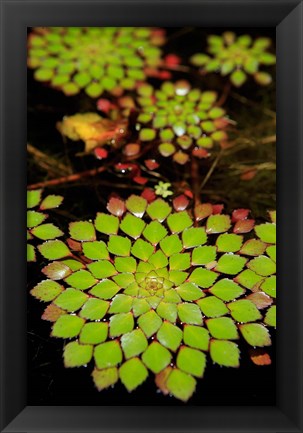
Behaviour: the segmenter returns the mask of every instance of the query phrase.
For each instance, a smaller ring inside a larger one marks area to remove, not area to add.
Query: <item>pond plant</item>
[[[27,255],[29,266],[36,266],[42,274],[30,290],[31,296],[46,304],[41,318],[51,323],[51,337],[64,340],[63,363],[66,368],[89,366],[94,386],[100,391],[113,386],[119,381],[132,393],[152,374],[157,389],[186,403],[195,392],[197,381],[203,377],[210,363],[231,368],[240,368],[242,347],[246,347],[254,365],[265,366],[272,362],[268,350],[272,343],[271,334],[276,326],[276,213],[271,206],[261,216],[240,204],[228,212],[220,201],[207,199],[207,191],[204,187],[220,162],[231,155],[238,144],[235,112],[231,118],[222,104],[218,89],[211,88],[203,81],[209,72],[218,72],[238,87],[244,85],[248,75],[253,75],[257,84],[270,84],[272,77],[259,69],[259,65],[274,65],[274,56],[266,51],[270,44],[268,37],[253,39],[247,35],[237,36],[232,32],[208,36],[207,53],[194,54],[189,61],[202,68],[199,82],[192,85],[188,79],[174,78],[173,71],[189,71],[180,64],[178,56],[165,57],[165,30],[152,28],[38,27],[31,30],[28,39],[28,64],[35,79],[64,92],[66,96],[81,94],[88,102],[83,109],[68,114],[56,124],[68,151],[69,165],[66,176],[44,179],[27,186]],[[64,210],[64,194],[48,194],[46,190],[90,179],[94,182],[103,174],[108,175],[107,185],[112,193],[102,194],[96,215],[87,210],[84,199],[82,214],[75,217]],[[258,168],[254,168],[254,174],[240,179],[243,184],[256,176]],[[85,172],[79,169],[79,159],[90,166]],[[269,167],[259,162],[260,171]],[[194,66],[189,72],[196,74]]]
[[[257,83],[261,85],[267,85],[271,83],[272,79],[271,74],[260,69],[260,67],[274,65],[276,61],[275,55],[267,50],[271,44],[270,38],[261,37],[254,40],[248,35],[242,35],[237,37],[235,33],[229,31],[223,33],[221,36],[217,35],[210,35],[208,38],[208,45],[207,52],[210,54],[200,53],[194,54],[191,58],[191,63],[196,66],[201,67],[203,73],[212,73],[210,72],[220,73],[223,77],[228,76],[232,84],[237,87],[241,87],[251,74]]]

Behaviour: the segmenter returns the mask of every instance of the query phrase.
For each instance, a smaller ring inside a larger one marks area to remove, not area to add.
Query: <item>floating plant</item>
[[[231,32],[224,32],[222,36],[216,35],[212,35],[208,37],[208,46],[207,50],[210,55],[203,53],[194,54],[191,58],[191,62],[196,66],[201,67],[204,73],[218,72],[223,76],[229,76],[232,84],[237,87],[242,86],[246,81],[249,75],[252,75],[257,83],[263,85],[267,85],[271,83],[272,79],[271,75],[267,72],[261,71],[259,67],[274,65],[276,61],[275,55],[267,51],[271,44],[270,38],[261,37],[254,40],[248,35],[242,35],[237,37],[235,33]]]
[[[163,44],[165,40],[163,31],[155,28],[135,27],[36,27],[28,37],[28,67],[35,69],[34,76],[36,80],[48,83],[52,87],[62,90],[67,96],[78,94],[82,88],[91,97],[98,97],[105,91],[112,93],[119,94],[126,90],[133,89],[138,82],[145,81],[149,71],[157,68],[161,61],[161,50],[159,46]]]
[[[62,240],[47,240],[38,246],[39,252],[49,263],[41,270],[46,278],[31,289],[31,294],[41,301],[50,303],[41,317],[53,323],[51,336],[67,340],[63,355],[65,367],[80,367],[88,364],[93,365],[92,378],[99,391],[114,385],[119,379],[128,391],[132,391],[144,382],[150,373],[154,373],[156,386],[165,394],[171,394],[178,399],[187,401],[195,391],[196,380],[203,377],[208,360],[222,366],[237,368],[240,363],[240,352],[237,342],[242,337],[250,346],[261,348],[272,345],[268,327],[275,326],[275,230],[275,213],[271,213],[271,221],[256,225],[254,220],[248,218],[248,210],[235,210],[231,216],[220,213],[221,208],[207,203],[196,206],[193,210],[186,209],[178,211],[177,201],[169,202],[158,197],[149,203],[141,196],[132,195],[125,201],[112,197],[107,205],[108,213],[99,212],[93,221],[70,222],[68,239]],[[34,201],[36,206],[40,201],[40,191]],[[263,361],[254,355],[255,363]]]
[[[151,141],[157,139],[159,153],[164,157],[171,157],[179,164],[185,164],[189,159],[191,154],[201,158],[209,157],[209,150],[217,143],[221,143],[227,141],[227,135],[224,129],[228,123],[224,109],[216,105],[217,93],[213,91],[202,91],[196,88],[192,88],[187,81],[179,81],[175,83],[167,81],[162,84],[159,90],[155,90],[151,85],[145,84],[139,87],[137,101],[140,107],[138,118],[139,139],[144,142]]]
[[[40,188],[39,190],[27,191],[27,241],[34,239],[45,240],[56,239],[64,234],[61,230],[52,223],[44,223],[48,216],[44,211],[50,210],[59,207],[63,200],[63,197],[58,195],[49,195],[42,199],[42,191]],[[30,262],[36,261],[36,251],[35,246],[30,243],[27,243],[27,261]]]

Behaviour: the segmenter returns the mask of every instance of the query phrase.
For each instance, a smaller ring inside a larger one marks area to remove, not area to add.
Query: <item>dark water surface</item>
[[[185,405],[178,400],[163,395],[157,391],[152,373],[145,383],[132,393],[128,393],[120,382],[113,388],[99,393],[94,387],[91,376],[92,364],[82,368],[64,369],[62,357],[63,340],[49,337],[51,324],[40,319],[45,305],[28,296],[28,405]],[[254,366],[249,357],[247,344],[239,343],[241,354],[241,365],[239,369],[223,368],[213,364],[209,358],[204,378],[198,381],[195,395],[189,400],[188,405],[274,405],[276,396],[275,335],[272,334],[273,345],[268,351],[272,359],[272,365],[264,367]],[[62,139],[55,127],[56,122],[61,120],[64,115],[70,115],[80,111],[95,111],[95,101],[84,95],[67,98],[63,94],[34,81],[30,70],[28,76],[28,142],[37,148],[55,157],[62,154]],[[273,173],[258,175],[254,181],[246,184],[240,190],[238,177],[226,180],[223,169],[219,170],[219,175],[209,180],[204,197],[210,201],[224,203],[227,212],[235,208],[249,207],[256,218],[264,219],[267,210],[275,208],[275,178]],[[102,175],[103,184],[101,186],[95,178],[83,182],[46,189],[46,193],[62,194],[65,198],[64,204],[52,217],[60,225],[67,226],[69,217],[92,218],[96,212],[104,209],[108,197],[119,181],[112,173]],[[177,38],[173,37],[179,29],[167,29],[171,40],[164,48],[166,53],[174,52],[185,59],[194,53],[202,50],[206,34],[221,33],[226,29],[197,29],[187,32]],[[260,110],[241,105],[230,98],[224,107],[245,126],[246,120],[249,128],[263,121],[264,114]],[[267,90],[259,89],[252,79],[237,92],[275,111],[275,90],[274,85]],[[28,158],[28,184],[44,180],[45,173]],[[42,279],[40,267],[31,263],[28,267],[28,291]],[[274,29],[233,29],[239,34],[248,33],[255,37],[260,36],[268,36],[275,40]],[[81,171],[97,166],[98,162],[91,157],[75,160],[75,169]],[[205,84],[221,91],[222,81],[207,77]],[[129,180],[129,189],[118,189],[118,193],[124,196],[138,192]],[[178,73],[173,77],[188,79],[193,86],[198,84],[194,78]],[[77,144],[71,149],[65,148],[65,152],[75,154],[77,149]],[[177,178],[181,173],[170,173],[170,178]],[[247,158],[251,156],[247,152],[237,157]],[[121,180],[127,185],[127,179]]]

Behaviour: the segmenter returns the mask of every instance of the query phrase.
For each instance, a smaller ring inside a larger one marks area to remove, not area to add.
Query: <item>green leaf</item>
[[[142,197],[134,195],[132,195],[126,200],[125,205],[127,209],[128,210],[136,216],[140,218],[143,216],[147,206],[147,201]]]
[[[189,278],[188,277],[188,281],[198,285],[199,286],[203,288],[207,288],[211,286],[218,277],[218,273],[202,268],[196,268],[191,274]]]
[[[63,258],[71,255],[71,253],[66,244],[59,240],[49,240],[51,241],[47,241],[42,244],[38,246],[39,251],[43,257],[44,257],[49,260],[55,260]]]
[[[172,356],[170,352],[158,342],[152,342],[145,351],[142,356],[142,359],[144,363],[152,372],[157,373],[164,369],[170,362]]]
[[[80,316],[86,319],[93,320],[99,320],[103,318],[107,312],[107,311],[109,307],[109,302],[98,299],[93,298],[89,298],[83,306],[80,312]]]
[[[222,233],[227,231],[231,226],[230,217],[227,215],[222,215],[216,214],[218,215],[210,215],[207,220],[206,228],[206,232],[209,234]]]
[[[147,261],[153,253],[154,252],[154,248],[152,245],[145,241],[141,239],[137,239],[133,245],[131,251],[132,255],[144,261]]]
[[[27,260],[28,262],[32,262],[36,261],[36,256],[35,249],[33,245],[27,244]]]
[[[83,242],[82,244],[83,254],[88,258],[92,260],[105,259],[109,259],[109,255],[105,242],[101,241],[94,241],[92,242]]]
[[[223,255],[222,255],[218,261],[217,265],[215,268],[215,270],[221,273],[227,274],[234,275],[238,274],[243,268],[245,264],[247,261],[247,259],[238,255],[234,255],[233,253],[227,253]]]
[[[50,223],[49,224],[45,224],[39,225],[39,226],[32,229],[31,232],[32,234],[40,239],[45,240],[54,239],[63,235],[64,234],[59,228],[54,225]]]
[[[185,229],[191,226],[192,226],[193,222],[189,215],[188,215],[187,211],[183,211],[169,215],[167,219],[167,223],[172,233],[179,233],[183,231]],[[188,241],[193,240],[194,234],[192,238],[189,234],[187,237]],[[199,231],[199,229],[195,229],[198,230],[196,234],[197,236]],[[200,232],[199,235],[201,236]]]
[[[206,357],[204,353],[198,350],[184,346],[182,346],[179,351],[177,356],[176,363],[178,368],[183,371],[197,377],[203,377],[204,372],[206,365]]]
[[[141,330],[142,329],[136,329],[131,332],[124,334],[121,338],[121,345],[126,359],[128,359],[138,355],[145,351],[148,346],[148,342],[145,336]]]
[[[40,205],[40,209],[42,210],[53,209],[59,207],[63,201],[63,197],[58,195],[48,195],[42,202]]]
[[[141,316],[143,314],[150,310],[150,306],[148,303],[145,299],[134,299],[133,306],[133,312],[135,317]]]
[[[210,355],[213,361],[218,364],[222,366],[231,367],[239,367],[240,352],[237,345],[233,342],[221,340],[211,340],[210,345]]]
[[[42,193],[42,189],[37,189],[39,190],[35,190],[27,191],[27,208],[32,208],[38,206],[38,205],[40,202]]]
[[[142,141],[150,141],[154,140],[156,136],[156,132],[154,129],[148,128],[143,128],[142,130],[141,128],[139,135],[139,139]]]
[[[274,245],[272,245],[266,248],[266,252],[271,259],[272,261],[276,262],[276,246]]]
[[[208,350],[209,342],[209,335],[208,331],[204,328],[197,326],[189,325],[185,325],[183,331],[183,339],[185,344],[194,348],[207,351]]]
[[[243,70],[239,69],[237,69],[231,74],[230,79],[233,84],[237,87],[241,87],[247,79],[247,76]]]
[[[210,293],[216,296],[224,301],[231,301],[240,296],[245,292],[243,288],[242,288],[237,284],[233,281],[226,278],[219,280],[213,287],[212,286],[209,290]]]
[[[131,331],[134,327],[134,321],[132,313],[122,313],[111,316],[110,321],[110,337],[116,337],[122,335]]]
[[[96,261],[91,263],[87,265],[87,267],[94,277],[100,279],[106,278],[114,275],[118,273],[112,263],[108,260],[99,260],[101,261]]]
[[[69,267],[72,271],[76,271],[80,269],[83,269],[84,267],[83,263],[80,262],[76,260],[71,259],[67,259],[62,261],[61,262],[61,263]]]
[[[95,226],[98,231],[102,233],[109,234],[117,234],[119,226],[119,218],[115,216],[102,213],[97,213],[97,215],[95,221]]]
[[[59,280],[64,278],[71,274],[71,269],[63,263],[61,262],[57,262],[55,261],[46,266],[42,269],[42,271],[46,276],[52,280]]]
[[[178,315],[181,322],[188,324],[193,324],[202,325],[202,317],[201,312],[197,305],[189,303],[181,303],[177,305],[178,311]]]
[[[247,266],[253,271],[259,275],[264,276],[269,276],[275,273],[276,271],[276,264],[270,259],[266,256],[263,255],[255,258],[249,262]]]
[[[157,245],[159,241],[160,241],[167,235],[167,231],[163,225],[159,222],[157,221],[153,221],[147,225],[143,232],[144,237],[153,245]]]
[[[247,73],[251,74],[255,74],[257,72],[259,65],[259,63],[257,59],[253,58],[248,58],[244,64],[244,69]]]
[[[93,224],[87,221],[80,221],[78,222],[73,222],[69,224],[69,232],[71,237],[76,240],[81,241],[94,241],[96,240],[96,236],[95,229]]]
[[[138,324],[139,326],[143,331],[147,337],[148,338],[149,338],[158,331],[158,330],[162,324],[162,319],[152,310],[142,315],[141,315],[138,320]]]
[[[90,290],[90,294],[102,299],[110,299],[115,295],[117,294],[120,289],[120,287],[114,282],[108,279],[105,279],[96,285]]]
[[[195,379],[191,376],[177,369],[174,369],[169,376],[166,383],[167,388],[172,395],[181,400],[185,402],[191,397],[195,390],[196,384]]]
[[[30,211],[27,211],[27,228],[32,228],[39,225],[40,224],[45,220],[47,216],[44,214],[43,213],[32,210],[28,210]]]
[[[269,308],[265,316],[264,321],[268,326],[276,327],[276,306],[274,305]]]
[[[99,344],[103,342],[107,339],[108,333],[108,324],[103,322],[93,322],[89,323],[86,323],[83,327],[81,331],[79,340],[81,344],[92,344],[94,345]]]
[[[95,347],[94,354],[96,365],[98,369],[102,369],[111,367],[115,367],[117,365],[122,362],[123,354],[118,340],[108,341],[109,342],[102,343]]]
[[[109,252],[115,255],[122,256],[128,256],[130,255],[131,245],[131,241],[127,238],[120,236],[116,235],[111,235],[109,239],[108,246],[108,248]]]
[[[139,358],[134,358],[125,362],[120,368],[119,373],[121,381],[130,393],[132,391],[144,382],[148,376],[148,372],[146,368]]]
[[[182,284],[186,279],[188,277],[188,273],[186,272],[174,270],[173,270],[169,272],[169,280],[177,286]]]
[[[170,256],[169,260],[170,270],[185,270],[189,268],[190,266],[190,258],[191,258],[189,253],[178,253],[171,256]]]
[[[197,246],[202,245],[207,241],[207,236],[204,227],[201,227],[197,228],[190,228],[183,231],[182,235],[182,239],[184,248],[189,248]]]
[[[217,317],[222,316],[228,313],[229,311],[226,306],[221,300],[214,296],[209,296],[197,301],[197,303],[204,315],[208,317]]]
[[[92,357],[93,351],[93,346],[89,345],[79,344],[76,340],[67,344],[64,348],[63,359],[64,357],[64,365],[66,368],[73,367],[79,367],[85,365],[89,363]]]
[[[80,270],[65,278],[65,282],[67,283],[71,286],[77,289],[81,290],[85,290],[93,286],[93,285],[97,283],[97,280],[93,277],[91,273],[85,270]]]
[[[45,280],[39,283],[30,291],[31,295],[40,300],[45,302],[49,302],[56,298],[64,289],[60,284],[54,281],[50,280]]]
[[[116,275],[111,278],[122,288],[128,288],[131,284],[135,282],[135,278],[133,274],[127,273],[120,273]]]
[[[130,214],[126,214],[120,225],[120,229],[125,233],[135,239],[137,239],[141,234],[145,226],[145,224],[143,220]]]
[[[202,265],[207,264],[213,261],[215,261],[216,257],[216,247],[214,246],[203,246],[195,248],[194,248],[192,252],[192,264],[195,265]]]
[[[128,272],[133,273],[136,271],[137,265],[136,260],[132,257],[116,257],[114,262],[115,264],[115,268],[116,268],[118,272]]]
[[[149,204],[146,211],[152,220],[158,220],[161,222],[166,219],[169,214],[170,214],[172,209],[171,208],[164,200],[160,199],[157,199],[153,201],[153,202]]]
[[[183,335],[181,329],[176,326],[175,326],[168,322],[164,322],[160,328],[157,334],[157,338],[160,343],[167,348],[175,352],[180,345],[182,340]]]
[[[93,380],[95,385],[98,390],[99,391],[100,391],[114,385],[118,380],[118,371],[116,367],[111,368],[99,370],[95,368],[92,373]]]
[[[84,319],[77,316],[65,314],[59,317],[55,323],[52,330],[52,336],[56,337],[65,338],[72,338],[77,336],[80,332],[85,322]]]
[[[256,225],[254,229],[257,235],[263,242],[268,243],[275,244],[276,242],[276,224],[270,223],[265,223],[260,225]]]
[[[172,143],[166,142],[168,143],[161,143],[158,147],[158,149],[160,153],[163,157],[168,157],[174,154],[176,150],[176,148]]]
[[[92,82],[92,83],[88,85],[85,89],[86,94],[92,98],[96,98],[100,96],[103,92],[103,87],[101,83]]]
[[[255,79],[257,83],[259,83],[261,85],[267,85],[271,83],[272,82],[272,78],[270,74],[265,72],[257,72],[254,76]]]
[[[109,313],[126,313],[130,311],[132,307],[133,301],[133,297],[123,294],[117,294],[113,299],[110,306]]]
[[[167,290],[167,288],[164,292],[164,296],[163,301],[169,303],[177,303],[181,302],[181,298],[180,297],[174,289]]]
[[[220,252],[234,252],[239,251],[242,245],[242,243],[243,237],[239,235],[225,233],[220,235],[217,239],[216,243],[217,249]]]
[[[201,298],[205,296],[202,290],[198,288],[195,284],[187,282],[182,284],[178,287],[176,289],[177,292],[183,300],[188,301],[194,301]]]
[[[220,317],[218,318],[208,319],[206,323],[209,331],[212,336],[213,337],[217,339],[223,339],[230,340],[237,339],[239,338],[238,334],[237,327],[232,319],[227,317]]]
[[[259,240],[255,239],[251,239],[247,241],[246,241],[239,252],[244,255],[254,256],[258,256],[264,253],[264,252],[266,248],[266,244],[263,242]]]
[[[267,294],[273,298],[276,298],[276,276],[267,277],[261,285],[261,289]]]
[[[256,287],[258,287],[263,278],[258,275],[254,272],[249,269],[246,269],[238,275],[235,279],[236,282],[249,289],[253,289]]]
[[[249,322],[255,321],[261,319],[262,317],[259,311],[253,302],[243,299],[228,304],[228,307],[230,311],[232,316],[236,321],[244,323]]]
[[[161,250],[159,250],[151,256],[148,261],[151,264],[156,268],[154,269],[158,269],[166,267],[168,263],[168,259],[167,258]]]
[[[43,81],[41,82],[49,81],[52,77],[54,73],[55,72],[51,69],[43,68],[41,67],[34,72],[34,76],[37,81]]]
[[[255,323],[252,323],[248,324],[240,325],[240,330],[244,338],[251,346],[256,347],[260,347],[269,346],[271,345],[271,341],[269,332],[268,332],[267,328],[260,324]]]
[[[171,322],[176,322],[177,316],[177,308],[175,304],[168,303],[164,302],[160,302],[156,310],[158,315],[162,318]]]
[[[173,235],[166,236],[165,238],[160,241],[160,246],[163,251],[167,256],[171,256],[172,255],[180,252],[183,248],[182,244],[177,234],[173,234]]]
[[[87,295],[80,291],[72,288],[69,288],[65,290],[55,299],[54,304],[63,309],[69,312],[73,312],[81,308],[88,298]]]

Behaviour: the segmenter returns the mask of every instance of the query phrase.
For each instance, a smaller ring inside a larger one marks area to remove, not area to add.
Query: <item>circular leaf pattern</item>
[[[144,382],[150,372],[154,373],[157,386],[163,391],[185,401],[193,394],[197,378],[203,377],[208,353],[213,362],[229,367],[239,367],[240,351],[236,341],[243,337],[249,345],[263,347],[272,343],[266,326],[275,326],[274,285],[274,262],[267,255],[266,247],[273,246],[272,237],[265,243],[262,225],[255,225],[255,234],[261,233],[262,239],[254,239],[254,249],[241,247],[245,236],[233,234],[235,223],[229,216],[212,213],[200,220],[184,209],[176,212],[168,202],[158,198],[149,204],[141,197],[132,196],[125,202],[119,200],[125,211],[116,217],[116,207],[109,206],[113,214],[99,213],[94,222],[82,221],[70,223],[69,234],[82,244],[73,252],[73,259],[67,257],[72,246],[58,240],[47,241],[38,248],[42,256],[51,262],[42,269],[47,278],[31,290],[31,294],[42,302],[50,302],[42,317],[53,322],[52,335],[57,338],[72,339],[64,348],[64,363],[66,367],[77,367],[91,362],[95,364],[92,376],[98,390],[106,389],[120,379],[129,392]],[[258,291],[270,301],[260,303],[252,297]],[[32,195],[30,205],[35,206],[40,199]],[[199,215],[199,208],[193,214]]]
[[[121,93],[125,90],[133,89],[139,81],[145,81],[148,70],[156,68],[161,60],[161,50],[159,46],[163,44],[165,40],[163,32],[156,28],[133,27],[35,27],[28,39],[28,67],[35,69],[34,76],[36,80],[49,83],[53,87],[61,90],[68,96],[78,94],[82,88],[91,98],[96,98],[106,91],[113,93]]]
[[[208,46],[207,50],[209,55],[199,53],[195,54],[191,57],[191,63],[202,68],[204,72],[208,73],[213,72],[217,72],[224,76],[229,76],[231,82],[235,87],[240,87],[246,82],[249,75],[252,75],[257,83],[261,85],[267,85],[271,83],[272,79],[271,75],[267,72],[259,71],[260,66],[267,66],[274,65],[276,61],[276,56],[266,50],[271,46],[271,41],[269,38],[261,37],[254,40],[248,35],[242,35],[237,37],[235,33],[231,32],[224,32],[222,36],[212,35],[208,37]]]

